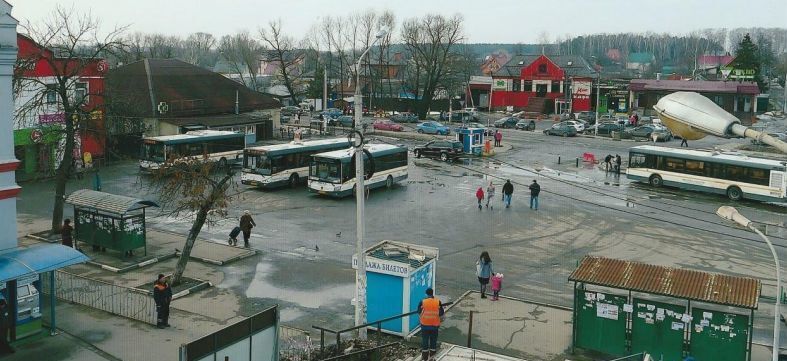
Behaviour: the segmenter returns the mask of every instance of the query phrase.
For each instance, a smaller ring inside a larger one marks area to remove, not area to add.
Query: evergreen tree
[[[767,86],[762,78],[760,52],[758,51],[758,47],[752,40],[748,32],[738,44],[734,61],[730,64],[734,69],[749,70],[754,70],[754,81],[756,81],[759,87],[761,92],[767,91]]]
[[[310,99],[322,99],[323,92],[324,69],[322,66],[317,66],[314,75],[314,79],[309,82],[306,92],[306,97]],[[328,91],[330,94],[331,88],[330,83],[328,87]]]

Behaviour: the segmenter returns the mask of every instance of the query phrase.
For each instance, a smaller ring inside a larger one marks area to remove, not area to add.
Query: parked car
[[[536,126],[535,121],[531,119],[532,120],[525,120],[523,119],[516,123],[515,128],[521,130],[525,130],[534,131]]]
[[[403,131],[404,127],[401,125],[389,120],[377,120],[373,122],[373,127],[375,130],[398,131]]]
[[[319,113],[319,119],[323,120],[327,117],[329,119],[335,119],[341,116],[342,116],[342,111],[336,108],[328,108]]]
[[[335,123],[344,127],[353,127],[354,125],[354,116],[344,115],[337,118],[336,117]]]
[[[577,134],[576,128],[563,122],[562,122],[553,125],[553,126],[545,130],[544,129],[544,134],[549,135],[556,135],[565,137],[570,136],[576,136]]]
[[[469,108],[464,108],[463,111],[470,114],[471,116],[476,117],[477,117],[478,113],[477,108],[473,107],[467,107]]]
[[[514,128],[520,119],[515,117],[505,117],[494,122],[494,126],[498,128]]]
[[[420,133],[431,134],[448,135],[450,132],[450,128],[438,122],[434,121],[427,121],[417,125],[417,132]]]
[[[616,117],[616,122],[625,126],[629,126],[633,124],[630,123],[629,117],[624,115],[620,115]]]
[[[294,115],[300,114],[303,110],[299,107],[295,106],[286,106],[281,108],[281,115],[291,116]]]
[[[390,121],[391,120],[398,123],[417,123],[418,121],[418,117],[416,114],[407,112],[403,112],[401,113],[395,114],[390,117]]]
[[[582,111],[577,115],[576,119],[585,121],[588,124],[595,124],[596,122],[595,112],[589,111]]]
[[[557,124],[566,124],[575,128],[578,134],[585,130],[585,125],[583,122],[571,120],[566,120],[568,121],[563,121]]]
[[[477,116],[469,112],[463,110],[461,111],[455,111],[451,112],[450,117],[450,121],[473,122],[478,120]],[[440,118],[441,121],[448,121],[448,112],[444,112]]]
[[[621,132],[626,128],[622,125],[618,124],[615,122],[608,122],[604,123],[595,124],[585,129],[585,134],[596,134],[596,128],[598,128],[597,135],[609,135],[613,132]]]
[[[672,138],[672,134],[668,128],[658,125],[648,124],[650,125],[642,125],[626,131],[630,136],[635,137],[643,137],[651,140],[654,134],[657,136],[656,141],[670,141]]]
[[[458,141],[440,140],[433,140],[421,146],[417,146],[412,150],[416,158],[420,158],[422,156],[439,159],[443,161],[454,160],[461,156],[463,152],[463,147],[462,143]]]

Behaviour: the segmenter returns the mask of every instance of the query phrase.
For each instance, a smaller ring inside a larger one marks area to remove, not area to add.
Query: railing
[[[645,358],[646,352],[641,352],[643,353],[639,353],[614,359],[608,361],[641,361],[645,360]]]
[[[376,335],[377,345],[374,349],[390,346],[390,345],[382,345],[382,323],[395,320],[417,314],[418,311],[413,311],[406,313],[374,321],[364,324],[337,331],[322,327],[316,326],[311,326],[320,331],[320,357],[324,356],[325,348],[325,333],[331,333],[335,335],[336,341],[336,346],[337,354],[341,349],[341,334],[372,326],[376,327]],[[447,303],[443,303],[442,306],[449,306],[454,302],[449,302]],[[332,359],[337,357],[333,357],[329,359],[320,359],[324,361]],[[360,353],[367,350],[361,350],[356,353]]]
[[[308,331],[295,328],[283,325],[279,325],[279,360],[298,361],[308,361],[314,349],[310,335]]]
[[[155,303],[152,297],[139,290],[102,281],[88,278],[62,271],[55,271],[55,294],[58,299],[79,304],[128,318],[151,324],[156,324],[156,310]],[[44,277],[43,293],[48,294],[50,289],[50,277]]]

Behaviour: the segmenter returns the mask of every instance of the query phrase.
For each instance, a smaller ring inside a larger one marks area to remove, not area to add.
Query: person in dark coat
[[[13,353],[16,351],[10,346],[8,338],[9,336],[11,318],[9,314],[9,308],[7,303],[5,299],[0,298],[0,355],[11,353]]]
[[[607,169],[605,169],[607,173],[612,169],[612,162],[611,164],[612,159],[612,155],[610,154],[609,154],[604,158],[605,168]]]
[[[529,187],[530,191],[530,208],[536,210],[538,210],[538,206],[539,202],[538,198],[540,191],[540,186],[535,179],[532,183]]]
[[[156,304],[157,316],[157,327],[161,329],[171,326],[168,322],[170,305],[172,298],[172,290],[168,283],[168,278],[163,274],[159,274],[154,286],[153,293],[154,300]]]
[[[618,154],[616,154],[615,159],[615,164],[616,172],[618,175],[620,174],[622,161],[620,155]]]
[[[243,215],[240,219],[240,223],[239,225],[243,233],[244,243],[244,247],[249,248],[249,241],[251,229],[256,226],[256,224],[251,216],[249,210],[245,210]]]
[[[73,228],[71,225],[71,219],[65,219],[62,226],[61,231],[61,244],[68,247],[73,248]]]
[[[509,208],[511,203],[512,194],[514,189],[513,185],[510,180],[507,180],[502,189],[503,197],[503,201],[506,206],[506,208]]]

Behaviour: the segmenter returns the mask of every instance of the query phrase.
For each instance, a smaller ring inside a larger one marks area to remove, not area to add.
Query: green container
[[[576,346],[588,350],[598,351],[613,356],[622,356],[627,354],[626,345],[626,332],[627,314],[623,311],[623,307],[626,302],[626,297],[577,289],[575,294],[576,326]]]
[[[695,308],[692,311],[692,316],[689,355],[694,357],[695,361],[747,361],[747,347],[749,340],[749,316],[696,308]]]

